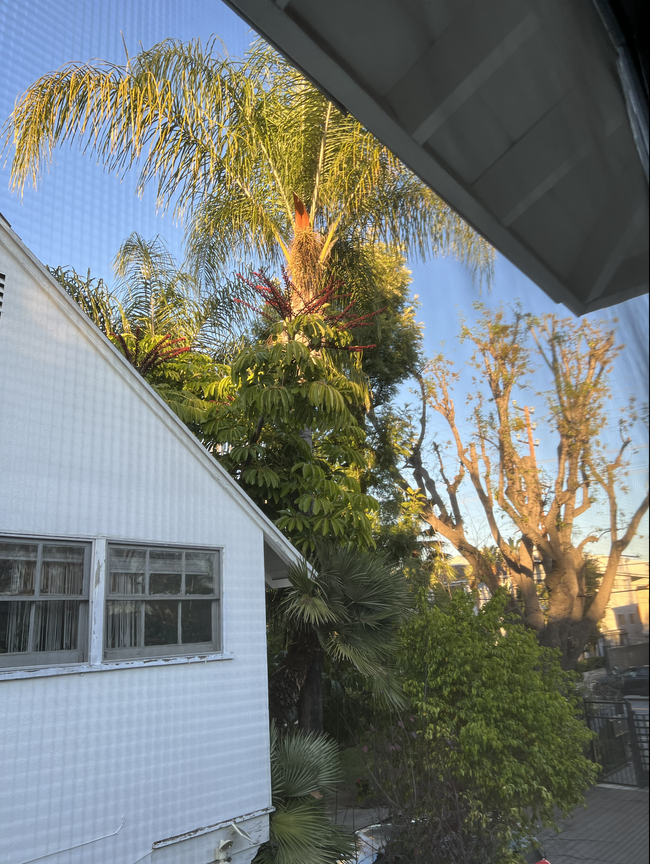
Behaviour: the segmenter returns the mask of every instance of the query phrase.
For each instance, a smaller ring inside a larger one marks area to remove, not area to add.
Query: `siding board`
[[[0,345],[0,534],[89,539],[94,542],[90,618],[90,665],[101,668],[105,541],[223,547],[223,596],[224,650],[233,659],[173,664],[149,664],[35,678],[0,679],[0,770],[4,779],[0,787],[0,864],[16,864],[61,850],[69,850],[47,859],[72,864],[128,864],[151,852],[153,842],[269,808],[270,794],[264,592],[264,527],[253,505],[213,468],[180,426],[104,343],[58,299],[35,263],[0,225],[0,271],[6,274]]]

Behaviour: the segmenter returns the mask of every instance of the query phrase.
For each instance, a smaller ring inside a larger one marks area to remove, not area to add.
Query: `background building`
[[[648,604],[649,578],[649,561],[624,556],[620,563],[612,592],[601,627],[603,645],[612,647],[630,645],[649,641]],[[603,556],[598,556],[599,566],[604,569],[607,559]]]

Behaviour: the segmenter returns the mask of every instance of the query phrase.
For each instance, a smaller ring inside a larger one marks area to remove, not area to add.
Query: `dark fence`
[[[584,705],[586,724],[596,734],[592,742],[592,754],[594,761],[600,765],[599,781],[630,786],[648,786],[648,700],[602,701],[585,700]]]
[[[648,700],[635,700],[631,699],[626,701],[628,712],[628,723],[632,753],[638,785],[647,788],[649,784],[649,728],[650,724],[649,717]]]

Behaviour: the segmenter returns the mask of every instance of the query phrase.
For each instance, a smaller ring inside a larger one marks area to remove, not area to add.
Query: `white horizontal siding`
[[[0,534],[95,538],[223,547],[224,650],[233,654],[232,660],[139,668],[21,680],[0,680],[0,774],[0,864],[17,864],[115,832],[113,836],[48,860],[77,864],[130,864],[146,853],[156,841],[270,806],[262,529],[259,524],[208,467],[140,385],[75,323],[29,272],[23,260],[0,243],[0,271],[6,274],[0,345]]]

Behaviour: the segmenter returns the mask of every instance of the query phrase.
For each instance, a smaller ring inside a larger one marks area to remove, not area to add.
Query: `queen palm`
[[[454,254],[480,277],[491,275],[492,249],[351,116],[343,113],[267,45],[258,41],[242,60],[219,54],[214,39],[204,48],[199,41],[184,43],[168,40],[127,60],[124,66],[99,61],[92,64],[71,63],[39,79],[21,96],[5,127],[5,149],[15,146],[11,169],[13,186],[21,191],[28,180],[35,184],[57,145],[77,140],[82,150],[96,157],[105,168],[120,175],[133,168],[139,172],[139,190],[154,182],[160,207],[171,209],[185,223],[187,255],[196,272],[212,283],[233,264],[247,261],[268,266],[285,265],[300,291],[312,294],[327,269],[346,282],[346,290],[371,296],[372,286],[363,251],[376,245],[408,255]]]

